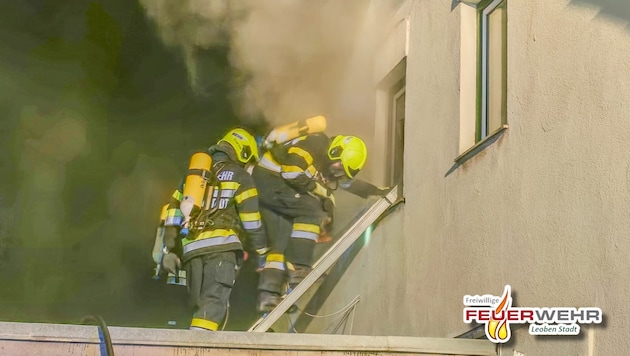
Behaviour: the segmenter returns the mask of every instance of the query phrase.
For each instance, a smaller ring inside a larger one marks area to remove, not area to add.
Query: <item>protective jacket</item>
[[[316,180],[319,172],[324,172],[330,163],[327,155],[327,151],[330,144],[330,138],[324,134],[319,133],[303,136],[287,142],[281,145],[277,145],[273,147],[263,155],[259,162],[259,166],[271,171],[278,173],[285,181],[288,184],[299,193],[305,193],[313,191],[316,187]]]
[[[253,249],[260,249],[266,247],[266,235],[262,226],[258,203],[258,192],[252,178],[242,166],[237,163],[233,151],[222,144],[218,144],[209,149],[213,162],[212,170],[218,181],[214,186],[211,207],[218,207],[217,211],[203,220],[200,229],[191,231],[182,240],[182,263],[195,257],[211,253],[238,250],[243,250],[243,244],[240,238],[243,237],[243,230],[247,231]],[[183,180],[179,187],[173,194],[170,201],[164,226],[172,226],[181,227],[183,220],[183,215],[180,209],[180,205],[184,188]]]
[[[266,152],[260,160],[258,165],[270,171],[277,172],[284,181],[299,193],[314,192],[318,183],[327,188],[330,193],[337,188],[341,188],[364,199],[372,195],[381,195],[385,192],[372,184],[356,178],[339,183],[335,178],[328,175],[328,168],[331,162],[327,155],[328,150],[331,140],[328,136],[322,133],[317,133],[303,136],[280,145],[276,145]]]

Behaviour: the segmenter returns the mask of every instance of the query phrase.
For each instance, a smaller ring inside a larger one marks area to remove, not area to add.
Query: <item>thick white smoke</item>
[[[258,0],[140,0],[149,18],[153,20],[166,44],[181,51],[186,60],[192,88],[205,79],[198,75],[196,52],[220,44],[229,44],[231,64],[240,75],[233,77],[235,90],[231,93],[236,107],[244,119],[253,118],[261,114],[273,124],[281,124],[321,113],[328,117],[331,131],[346,132],[370,137],[373,133],[371,123],[374,94],[372,75],[374,51],[386,27],[380,25],[389,1],[351,0],[323,0],[319,1],[285,0],[262,1]]]
[[[390,11],[400,0],[178,0],[140,0],[167,45],[179,51],[185,57],[191,86],[203,95],[203,82],[213,78],[203,78],[199,53],[214,46],[228,46],[230,50],[230,62],[236,75],[232,78],[233,90],[230,95],[237,112],[245,120],[263,117],[274,126],[320,114],[328,118],[328,134],[358,135],[366,141],[369,151],[373,149],[375,84],[373,76],[375,54],[382,39],[387,34]],[[337,221],[342,222],[351,219],[362,202],[358,198],[347,195],[338,201]],[[363,176],[368,176],[372,165],[369,160]]]

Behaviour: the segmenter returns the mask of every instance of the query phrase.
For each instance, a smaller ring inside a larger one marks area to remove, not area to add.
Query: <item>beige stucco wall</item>
[[[445,177],[460,152],[460,44],[461,5],[451,11],[451,0],[414,1],[410,13],[409,53],[407,59],[407,100],[405,148],[405,207],[381,223],[368,244],[359,254],[320,313],[332,312],[358,294],[362,295],[352,329],[356,334],[444,336],[467,329],[462,320],[462,297],[466,294],[501,294],[504,284],[512,285],[516,306],[598,306],[605,312],[605,325],[592,328],[584,326],[580,337],[533,337],[524,329],[515,330],[511,343],[503,347],[508,355],[513,348],[528,355],[624,355],[630,347],[630,123],[630,32],[626,20],[598,13],[598,7],[562,0],[508,0],[508,129],[499,140]]]

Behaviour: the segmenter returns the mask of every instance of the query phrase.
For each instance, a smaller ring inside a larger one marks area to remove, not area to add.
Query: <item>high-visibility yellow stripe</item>
[[[243,201],[249,198],[254,197],[258,195],[257,190],[256,188],[251,188],[235,196],[235,200],[237,204],[239,204]]]
[[[298,147],[290,147],[288,151],[289,154],[296,154],[300,156],[306,161],[307,165],[312,165],[313,163],[313,159],[310,153],[303,149]]]
[[[237,182],[232,182],[226,181],[220,183],[220,188],[223,189],[229,189],[236,190],[239,188],[240,184]]]
[[[237,236],[233,234],[225,236],[218,236],[210,238],[199,238],[195,240],[182,239],[183,250],[184,256],[194,251],[207,248],[212,248],[223,245],[231,245],[236,244],[240,245],[241,243]]]
[[[310,165],[307,169],[306,171],[309,173],[310,173],[311,177],[315,176],[317,173],[317,169],[312,165]]]
[[[303,172],[303,169],[297,166],[292,166],[282,165],[282,171],[285,172],[299,172],[299,173]]]
[[[176,190],[172,195],[173,198],[179,201],[181,201],[182,197],[182,192],[181,192],[178,190]]]
[[[207,330],[216,331],[218,330],[219,325],[218,323],[207,320],[197,318],[193,318],[191,322],[191,327],[197,327],[202,328]]]
[[[180,226],[183,221],[183,215],[180,209],[178,208],[169,208],[166,213],[166,218],[165,216],[164,222],[165,226]]]
[[[262,156],[267,159],[271,162],[277,165],[280,165],[275,159],[271,153],[269,152],[264,152],[266,153]]]
[[[256,213],[239,213],[240,220],[245,222],[252,221],[257,221],[261,219],[261,217],[259,212],[254,212]]]
[[[280,173],[281,169],[280,164],[277,163],[273,158],[267,151],[259,161],[258,164],[259,166],[271,171],[278,173]]]
[[[174,208],[172,208],[167,210],[167,213],[165,218],[179,216],[183,216],[183,214],[181,212],[181,210]]]
[[[293,226],[293,230],[297,230],[315,233],[315,234],[319,234],[320,233],[320,229],[319,225],[312,224],[298,223],[294,223]]]
[[[201,233],[194,239],[182,238],[182,245],[185,246],[194,242],[202,240],[215,238],[220,237],[228,237],[232,235],[235,235],[235,231],[231,229],[218,229],[214,230],[205,231]]]
[[[271,253],[267,255],[266,260],[268,262],[284,262],[285,260],[284,256],[283,254],[275,253]]]
[[[222,236],[229,236],[235,234],[233,230],[231,229],[215,229],[217,230],[212,230],[203,232],[197,236],[196,240],[200,240],[201,239],[217,237]]]

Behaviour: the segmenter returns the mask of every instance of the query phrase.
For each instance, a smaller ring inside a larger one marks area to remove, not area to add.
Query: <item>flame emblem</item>
[[[497,343],[504,343],[508,341],[511,335],[511,331],[507,319],[506,311],[511,307],[512,300],[511,297],[510,286],[506,285],[501,302],[499,304],[494,311],[496,316],[503,316],[498,320],[492,319],[487,323],[486,330],[486,334],[490,341]]]

